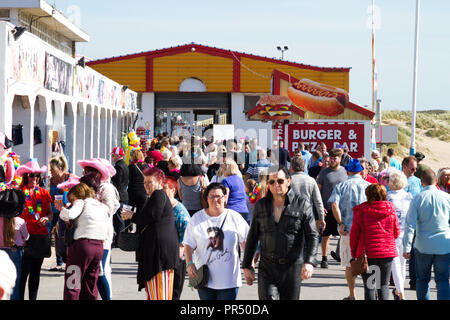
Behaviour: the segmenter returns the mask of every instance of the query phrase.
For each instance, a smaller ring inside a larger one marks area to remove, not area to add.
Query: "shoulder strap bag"
[[[364,220],[364,214],[365,213],[361,212],[362,216],[362,223],[363,243],[363,254],[359,257],[358,258],[351,261],[350,260],[351,268],[351,272],[353,276],[361,275],[367,272],[368,267],[368,263],[366,251],[365,231]]]
[[[207,286],[209,279],[209,268],[208,266],[209,262],[213,249],[211,249],[209,253],[208,258],[205,264],[200,267],[197,271],[197,276],[198,277],[194,278],[189,277],[189,286],[193,287],[196,289],[202,288]],[[220,232],[222,229],[228,214],[228,210],[219,230]]]
[[[64,236],[64,242],[67,247],[71,245],[72,245],[75,240],[74,238],[74,234],[76,229],[76,223],[80,217],[83,213],[85,208],[85,200],[83,200],[83,208],[80,214],[77,218],[74,219],[69,221],[69,226],[65,229]]]
[[[204,196],[206,191],[206,188],[203,175],[199,177],[201,189],[201,195],[200,193],[201,200],[200,198],[201,202],[202,208],[205,209],[208,207],[207,201]]]
[[[139,232],[129,232],[129,227],[133,224],[130,219],[130,223],[122,230],[119,233],[117,241],[118,246],[121,250],[129,252],[136,251],[138,251],[141,237],[149,225],[147,225]],[[142,208],[145,208],[146,204],[147,204],[148,198],[147,198]]]

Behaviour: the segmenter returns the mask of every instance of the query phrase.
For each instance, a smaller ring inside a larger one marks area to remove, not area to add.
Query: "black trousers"
[[[172,300],[180,300],[181,294],[183,290],[184,283],[186,275],[186,264],[185,260],[179,259],[178,263],[177,264],[174,269],[174,278],[173,293]]]
[[[258,292],[259,300],[299,300],[300,296],[302,263],[297,262],[286,264],[280,264],[261,257],[258,272]]]
[[[389,300],[389,281],[390,277],[393,258],[368,258],[368,265],[371,270],[362,275],[363,280],[364,284],[364,290],[365,300],[376,300],[375,292],[377,291],[378,295],[378,300]]]
[[[24,300],[26,284],[28,279],[29,300],[36,300],[38,292],[39,287],[40,279],[41,268],[44,260],[44,258],[36,258],[38,259],[23,257],[22,262],[22,270],[20,279],[19,296],[19,300]]]

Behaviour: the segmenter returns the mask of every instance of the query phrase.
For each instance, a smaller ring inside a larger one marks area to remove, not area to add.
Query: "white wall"
[[[145,127],[146,122],[149,122],[150,125],[151,135],[154,135],[154,126],[155,104],[155,94],[152,92],[147,92],[142,94],[142,112],[138,112],[138,119],[136,123],[136,128],[140,126]]]
[[[48,140],[47,136],[46,127],[46,108],[45,99],[36,98],[35,106],[34,111],[34,126],[38,126],[41,132],[42,143],[33,146],[33,157],[38,159],[39,163],[44,163],[46,160],[46,149]]]
[[[258,139],[258,144],[263,148],[270,148],[271,144],[271,137],[272,121],[265,122],[259,121],[247,121],[244,111],[244,93],[232,93],[231,100],[231,113],[232,117],[231,122],[235,128],[235,134],[238,139],[242,137],[248,137],[249,139],[256,138]]]

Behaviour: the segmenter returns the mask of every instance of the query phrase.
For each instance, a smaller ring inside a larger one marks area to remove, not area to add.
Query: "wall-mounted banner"
[[[324,141],[327,146],[327,149],[339,147],[343,148],[346,147],[349,151],[349,155],[355,158],[360,158],[364,156],[364,145],[365,141],[364,134],[364,123],[350,122],[315,122],[293,123],[287,125],[287,148],[291,154],[297,149],[300,142],[302,142],[310,147],[310,152],[315,151],[317,144]]]
[[[92,100],[96,98],[96,85],[98,81],[98,78],[93,70],[89,68],[83,68],[79,66],[74,69],[74,82],[73,95],[76,97],[88,100]]]
[[[13,42],[10,48],[11,66],[9,77],[12,80],[10,84],[17,82],[39,86],[41,86],[44,80],[45,68],[45,56],[44,52],[37,49],[36,48],[33,43],[22,41],[17,42]]]
[[[59,93],[67,95],[72,95],[73,89],[73,68],[72,64],[66,62],[46,52],[45,73],[44,87],[49,90]]]

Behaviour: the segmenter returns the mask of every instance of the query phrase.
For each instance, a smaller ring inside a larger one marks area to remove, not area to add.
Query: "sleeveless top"
[[[202,188],[200,176],[196,184],[192,186],[188,186],[183,183],[181,177],[180,179],[180,183],[182,195],[182,202],[184,206],[185,206],[187,210],[200,210],[202,209],[201,198],[200,200]]]

